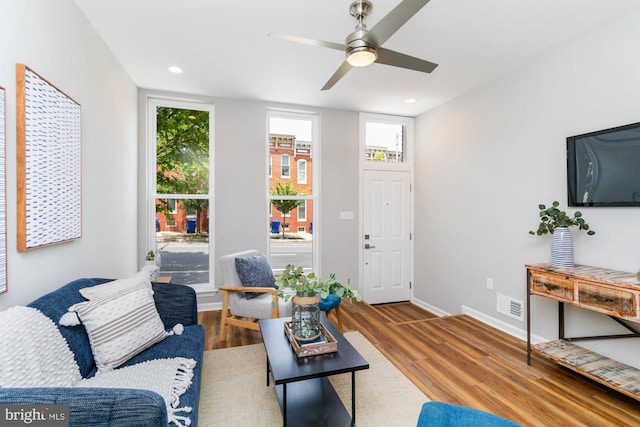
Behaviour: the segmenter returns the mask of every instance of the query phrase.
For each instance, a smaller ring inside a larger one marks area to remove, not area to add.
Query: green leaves
[[[321,298],[325,298],[332,292],[337,296],[341,298],[347,298],[351,303],[354,298],[358,301],[362,301],[362,293],[360,289],[354,290],[342,284],[336,279],[335,274],[330,274],[328,278],[321,278],[312,272],[305,276],[302,267],[294,267],[291,263],[285,267],[282,274],[275,279],[278,286],[278,295],[285,298],[285,302],[289,300],[293,294],[319,294]]]
[[[587,232],[587,235],[594,235],[595,233],[584,220],[580,211],[576,211],[571,218],[565,211],[559,210],[559,201],[554,201],[551,207],[548,208],[543,204],[538,205],[539,210],[540,222],[536,231],[529,231],[529,234],[541,236],[548,233],[552,234],[557,227],[567,227],[576,226],[579,230],[583,230]]]

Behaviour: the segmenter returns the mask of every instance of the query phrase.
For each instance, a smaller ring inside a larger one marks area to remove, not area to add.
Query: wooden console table
[[[636,274],[588,266],[579,265],[569,268],[555,268],[545,264],[526,264],[527,274],[527,363],[531,365],[531,354],[532,350],[570,369],[633,398],[640,400],[640,370],[608,358],[576,345],[572,343],[578,341],[620,338],[640,337],[640,332],[622,319],[640,323],[640,283]],[[612,335],[575,337],[566,337],[564,329],[565,316],[564,311],[565,303],[605,314],[628,330],[628,333]],[[559,308],[558,340],[531,346],[531,312],[530,308],[531,294],[557,300]]]

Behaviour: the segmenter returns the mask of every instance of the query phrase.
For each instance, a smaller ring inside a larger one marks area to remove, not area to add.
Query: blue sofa
[[[168,420],[165,402],[159,394],[147,390],[104,388],[62,388],[0,388],[0,404],[69,404],[69,426],[136,426],[167,426]],[[153,283],[154,300],[161,319],[168,330],[178,323],[184,324],[184,332],[180,335],[172,335],[129,360],[122,366],[127,366],[154,359],[180,357],[196,360],[191,387],[180,397],[180,406],[188,406],[194,409],[189,415],[192,427],[197,425],[199,397],[204,347],[204,328],[198,324],[195,290],[183,285]],[[85,379],[95,375],[96,369],[88,336],[83,326],[68,327],[58,326],[58,321],[70,306],[85,300],[79,292],[81,288],[98,285],[110,281],[110,279],[84,279],[74,281],[32,302],[29,306],[39,310],[54,321],[73,352],[81,374]]]

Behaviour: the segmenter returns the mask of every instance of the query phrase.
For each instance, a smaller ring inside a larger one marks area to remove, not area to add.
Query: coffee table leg
[[[287,384],[283,382],[283,411],[282,409],[283,415],[283,427],[287,427]]]
[[[352,421],[351,425],[355,427],[356,419],[356,408],[355,401],[356,397],[355,380],[355,371],[352,371]]]
[[[267,355],[266,360],[266,368],[267,382],[266,380],[267,387],[269,386],[270,382],[269,374],[270,372],[270,368],[269,359]]]

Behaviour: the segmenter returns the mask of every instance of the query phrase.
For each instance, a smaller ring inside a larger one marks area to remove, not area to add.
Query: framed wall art
[[[5,89],[0,86],[0,294],[7,292],[8,288],[7,279],[6,222],[6,167],[5,163],[6,155],[5,143],[6,137],[6,110]]]
[[[19,252],[81,238],[81,109],[80,105],[25,65],[16,64],[16,107],[17,193],[17,244]]]

